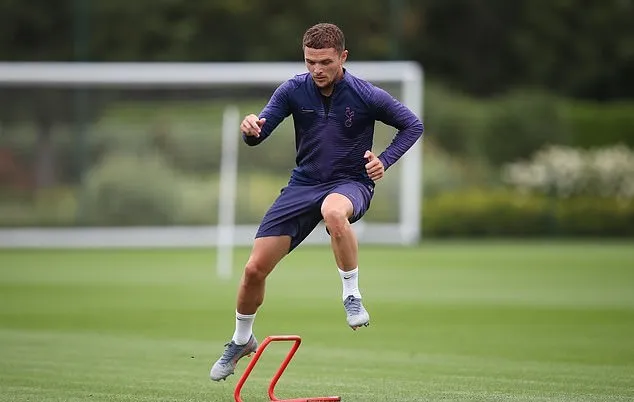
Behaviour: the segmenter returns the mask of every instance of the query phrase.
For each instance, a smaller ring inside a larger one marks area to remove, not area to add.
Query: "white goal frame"
[[[146,88],[244,86],[255,84],[280,84],[295,75],[306,71],[304,64],[299,62],[179,63],[68,63],[13,62],[0,64],[0,86],[77,87],[105,87]],[[218,227],[198,227],[70,228],[30,228],[0,229],[0,248],[29,247],[63,247],[67,248],[96,247],[203,247],[225,245],[250,245],[257,228],[253,225],[233,225],[234,219],[222,220],[225,231]],[[401,160],[400,178],[399,221],[393,224],[360,222],[355,225],[360,243],[413,245],[421,241],[422,163],[422,145],[418,142]],[[346,62],[346,68],[358,77],[381,84],[396,83],[400,85],[400,100],[415,113],[422,117],[424,80],[422,68],[415,62]],[[315,230],[305,243],[321,244],[329,241],[325,230]],[[223,127],[236,128],[236,122],[224,122]],[[233,200],[229,199],[219,204],[230,205]],[[228,197],[233,197],[235,192],[229,191]],[[224,113],[232,117],[236,113]],[[225,166],[232,166],[231,160]],[[232,239],[220,239],[227,236]]]

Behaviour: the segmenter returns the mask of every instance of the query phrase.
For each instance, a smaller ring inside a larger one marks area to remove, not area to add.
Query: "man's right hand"
[[[266,120],[265,118],[260,119],[254,114],[246,115],[240,125],[241,132],[248,136],[260,137],[261,128],[264,124]]]

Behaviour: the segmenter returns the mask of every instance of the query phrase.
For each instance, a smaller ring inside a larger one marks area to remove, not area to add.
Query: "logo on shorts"
[[[346,118],[344,124],[348,128],[352,126],[353,123],[354,111],[351,110],[350,107],[346,107],[345,112],[345,116]]]

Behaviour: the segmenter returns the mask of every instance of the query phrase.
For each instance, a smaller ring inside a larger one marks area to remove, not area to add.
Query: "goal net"
[[[261,217],[287,181],[294,164],[294,139],[291,116],[268,139],[256,148],[243,145],[237,127],[243,114],[260,112],[277,85],[306,69],[301,63],[0,63],[0,245],[11,247],[129,247],[140,246],[170,247],[250,244]],[[370,212],[354,227],[362,244],[416,244],[421,237],[422,155],[420,142],[378,183]],[[419,65],[407,62],[350,62],[345,65],[350,72],[383,87],[418,114],[422,111],[423,76]],[[396,133],[394,129],[377,122],[374,152],[381,152]],[[310,244],[328,242],[327,232],[319,228],[305,241]]]

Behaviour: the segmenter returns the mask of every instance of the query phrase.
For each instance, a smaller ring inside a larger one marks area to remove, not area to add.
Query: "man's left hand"
[[[364,156],[368,161],[365,166],[368,176],[374,181],[381,179],[384,175],[384,168],[383,164],[380,159],[376,156],[369,150],[365,152]]]

